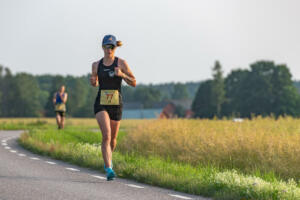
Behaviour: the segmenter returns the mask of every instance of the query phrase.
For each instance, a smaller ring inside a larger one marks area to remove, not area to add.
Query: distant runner
[[[64,128],[65,118],[66,108],[67,96],[68,96],[66,92],[65,91],[65,87],[66,86],[62,85],[59,90],[58,92],[54,93],[53,99],[53,103],[55,107],[56,119],[58,127],[58,129],[62,129]]]
[[[94,105],[94,112],[99,126],[102,133],[102,143],[101,147],[104,163],[104,167],[107,176],[107,180],[113,180],[115,176],[115,172],[113,170],[112,157],[112,153],[116,147],[118,132],[122,115],[122,107],[123,107],[121,91],[121,85],[122,79],[129,85],[135,87],[136,85],[136,80],[126,61],[114,55],[116,47],[123,45],[121,41],[117,41],[115,36],[111,35],[106,35],[103,39],[102,44],[102,48],[104,52],[104,57],[100,60],[92,64],[92,74],[90,80],[91,85],[95,87],[99,85],[99,90]]]

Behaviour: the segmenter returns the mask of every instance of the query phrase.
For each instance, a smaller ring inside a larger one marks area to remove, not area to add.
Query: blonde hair
[[[117,47],[119,47],[123,45],[122,41],[118,40],[116,44]]]

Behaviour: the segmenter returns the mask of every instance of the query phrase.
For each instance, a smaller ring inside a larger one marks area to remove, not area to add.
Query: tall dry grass
[[[299,181],[300,177],[300,119],[282,118],[276,120],[272,118],[257,118],[239,123],[227,120],[186,120],[182,119],[166,120],[152,120],[124,121],[123,125],[127,130],[128,134],[118,146],[119,150],[125,152],[137,152],[143,155],[158,155],[170,159],[190,163],[194,165],[204,165],[211,164],[220,168],[233,169],[237,169],[247,173],[260,172],[273,172],[284,179],[293,178]]]

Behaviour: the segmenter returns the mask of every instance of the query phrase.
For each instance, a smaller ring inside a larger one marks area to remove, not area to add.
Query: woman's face
[[[61,86],[59,91],[62,93],[65,91],[65,86]]]
[[[110,56],[114,54],[116,47],[113,45],[103,45],[102,47],[104,51],[105,55],[106,55]]]

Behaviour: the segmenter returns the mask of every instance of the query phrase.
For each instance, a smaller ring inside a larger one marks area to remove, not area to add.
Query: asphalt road
[[[113,181],[106,181],[105,174],[89,169],[83,168],[60,161],[34,154],[24,149],[18,145],[17,140],[22,131],[0,131],[0,200],[42,200],[46,199],[57,200],[78,200],[95,200],[93,199],[109,200],[113,199],[120,200],[151,200],[156,199],[160,200],[179,199],[195,199],[204,200],[205,198],[151,186],[124,179],[117,178]]]

